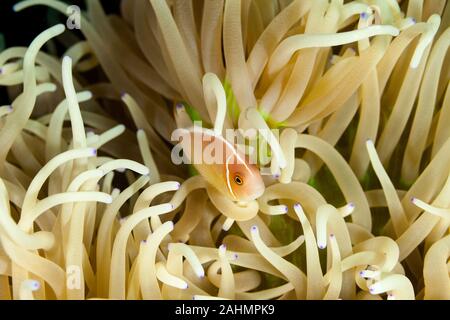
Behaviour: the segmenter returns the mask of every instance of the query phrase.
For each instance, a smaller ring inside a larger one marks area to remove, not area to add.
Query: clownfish
[[[257,166],[249,163],[248,158],[236,148],[220,134],[216,134],[213,130],[199,127],[193,127],[186,129],[180,129],[181,145],[184,155],[206,181],[233,201],[242,202],[248,202],[256,199],[264,193],[265,187],[261,174]]]

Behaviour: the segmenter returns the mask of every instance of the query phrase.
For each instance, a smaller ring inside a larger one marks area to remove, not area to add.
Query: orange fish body
[[[230,143],[220,135],[211,130],[199,127],[195,127],[187,129],[183,129],[181,134],[182,140],[180,143],[184,153],[185,158],[193,165],[206,181],[232,200],[245,202],[254,200],[263,194],[265,187],[262,177],[259,170],[256,165],[250,164],[246,156],[240,152]]]

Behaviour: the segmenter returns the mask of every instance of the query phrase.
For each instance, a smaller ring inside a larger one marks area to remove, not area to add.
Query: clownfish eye
[[[241,176],[238,174],[237,173],[234,177],[234,181],[237,185],[241,185],[243,184],[243,180]]]

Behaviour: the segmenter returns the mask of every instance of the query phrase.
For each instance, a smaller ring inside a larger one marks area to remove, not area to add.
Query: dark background
[[[65,17],[55,11],[44,6],[34,6],[16,13],[12,9],[13,5],[19,2],[18,0],[0,0],[0,33],[2,33],[4,37],[6,47],[17,46],[28,46],[35,37],[41,32],[54,24],[54,22],[49,21],[49,16],[52,15],[58,17],[61,22],[65,21]],[[101,2],[106,13],[119,12],[120,0],[103,0]],[[70,4],[77,5],[84,11],[86,7],[84,2],[90,0],[59,0]],[[0,46],[0,51],[3,50]]]
[[[12,11],[13,5],[19,2],[19,0],[0,0],[0,52],[6,48],[18,46],[23,46],[27,47],[39,33],[58,23],[65,23],[67,17],[54,10],[42,5],[30,7],[19,12]],[[103,0],[101,2],[106,13],[119,13],[120,3],[121,0]],[[78,5],[82,11],[86,9],[85,3],[90,0],[59,0],[72,5]],[[5,105],[10,103],[6,93],[6,87],[0,87],[0,106]],[[52,42],[59,56],[68,48],[63,45],[57,40]],[[81,32],[76,30],[65,30],[75,35],[79,38],[83,38]],[[40,50],[47,51],[46,45]]]

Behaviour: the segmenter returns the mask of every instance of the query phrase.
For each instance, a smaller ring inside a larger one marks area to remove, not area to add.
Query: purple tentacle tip
[[[182,103],[177,103],[176,106],[177,109],[181,109],[185,107],[184,106]]]
[[[360,15],[361,19],[367,19],[368,15],[366,12],[362,12]]]
[[[124,91],[120,91],[120,97],[123,98],[124,98],[124,97],[127,93]]]
[[[251,231],[257,231],[258,229],[256,225],[255,225],[251,227]]]

